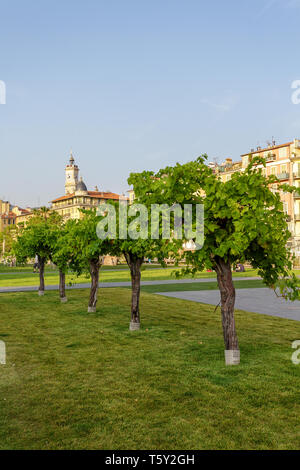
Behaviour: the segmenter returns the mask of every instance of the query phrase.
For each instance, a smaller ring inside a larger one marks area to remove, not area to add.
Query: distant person
[[[245,268],[243,264],[239,263],[238,263],[236,267],[236,272],[245,272]]]

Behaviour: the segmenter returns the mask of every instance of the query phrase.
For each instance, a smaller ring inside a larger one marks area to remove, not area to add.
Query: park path
[[[179,284],[188,283],[186,284],[200,282],[198,283],[209,282],[215,282],[218,280],[215,278],[202,278],[198,279],[190,279],[168,280],[157,280],[141,281],[141,286],[154,285]],[[37,291],[39,287],[35,286],[16,286],[12,287],[8,286],[6,287],[0,287],[0,293],[15,292]],[[100,288],[123,287],[131,287],[131,281],[121,281],[119,282],[100,282],[99,285]],[[66,286],[66,289],[74,289],[89,288],[91,283],[78,283],[70,286]],[[235,279],[243,281],[258,280],[262,278],[256,277],[236,277]],[[58,285],[48,285],[44,290],[58,290]]]
[[[300,321],[300,301],[296,301],[292,302],[276,296],[273,290],[266,288],[245,288],[243,289],[236,289],[236,297],[235,308],[241,310],[289,319]],[[220,301],[220,294],[218,290],[203,290],[201,291],[164,292],[157,294],[159,295],[213,305],[218,305]],[[299,329],[299,338],[300,336],[300,327]]]

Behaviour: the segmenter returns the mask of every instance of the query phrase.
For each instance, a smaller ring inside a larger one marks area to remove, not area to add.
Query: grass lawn
[[[39,280],[38,273],[34,274],[31,267],[23,267],[11,268],[0,266],[0,287],[34,286],[38,286]],[[144,265],[142,269],[142,280],[176,280],[175,273],[178,268],[171,267],[163,268],[158,265]],[[115,282],[130,281],[130,276],[129,269],[124,265],[116,266],[102,266],[100,273],[100,282]],[[58,276],[58,271],[46,266],[45,281],[46,285],[57,285],[59,281]],[[78,277],[71,273],[67,275],[67,283],[85,283],[90,282],[90,277],[85,274]],[[257,270],[249,269],[244,273],[237,273],[233,272],[233,277],[237,279],[240,277],[258,277]],[[196,278],[204,278],[208,279],[212,278],[216,278],[216,273],[203,271],[196,274]],[[192,279],[192,276],[188,275],[183,277],[185,279]],[[293,271],[300,276],[300,270]],[[259,285],[254,285],[251,287],[258,287]],[[198,289],[186,289],[185,290],[196,290]],[[154,288],[153,292],[158,292]],[[148,292],[152,292],[150,288]]]
[[[7,365],[0,365],[0,449],[258,449],[300,449],[300,367],[291,363],[291,341],[300,338],[300,322],[239,311],[235,312],[241,351],[241,366],[225,367],[220,315],[212,306],[168,298],[141,292],[142,331],[129,333],[130,290],[113,288],[100,290],[97,314],[86,314],[88,290],[69,291],[69,303],[60,305],[57,292],[48,292],[41,298],[35,293],[0,294],[0,340],[5,341],[7,349]]]
[[[151,293],[162,292],[167,292],[190,291],[213,290],[219,290],[217,282],[205,282],[179,283],[177,284],[161,284],[153,285],[141,286],[141,291]],[[250,288],[256,288],[267,287],[261,280],[252,279],[254,280],[238,280],[234,280],[235,289]]]

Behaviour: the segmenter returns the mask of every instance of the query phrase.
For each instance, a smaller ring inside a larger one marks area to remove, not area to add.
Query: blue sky
[[[291,83],[300,78],[300,0],[213,0],[209,1],[193,0],[109,0],[34,0],[0,0],[0,77],[7,85],[7,103],[0,106],[0,196],[22,206],[44,204],[64,193],[64,169],[71,147],[88,187],[121,192],[128,190],[127,177],[131,171],[155,170],[167,165],[190,160],[205,152],[221,161],[228,155],[235,159],[257,145],[263,145],[274,136],[278,143],[300,137],[300,107],[291,103]]]

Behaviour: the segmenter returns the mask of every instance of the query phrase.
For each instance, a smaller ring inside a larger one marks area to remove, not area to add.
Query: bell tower
[[[65,195],[75,193],[77,187],[78,181],[79,168],[78,167],[75,163],[75,161],[73,155],[71,150],[69,164],[66,165],[65,172]]]

